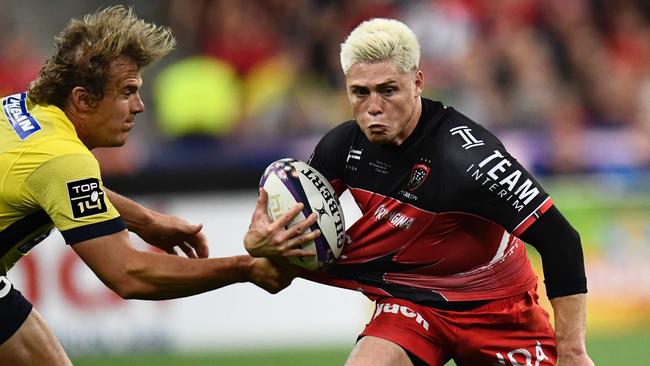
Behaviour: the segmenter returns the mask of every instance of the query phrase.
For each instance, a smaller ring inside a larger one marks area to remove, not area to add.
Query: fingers
[[[311,227],[317,220],[317,214],[313,213],[304,220],[291,227],[289,231],[292,237],[293,236],[299,235],[301,234]]]
[[[289,225],[297,215],[301,212],[304,207],[303,203],[300,202],[295,205],[288,211],[275,221],[271,224],[271,230],[275,230],[278,228],[283,228]]]
[[[197,234],[202,230],[203,226],[203,224],[190,224],[189,233],[190,234]]]
[[[315,249],[292,249],[285,251],[282,256],[289,257],[311,257],[316,255],[317,254]]]
[[[198,258],[207,258],[209,255],[209,248],[207,238],[204,233],[199,232],[194,235],[194,240],[188,243],[192,246]]]
[[[307,243],[317,238],[321,233],[319,229],[306,233],[298,235],[291,239],[286,241],[284,248],[287,249],[293,248],[300,247],[305,243]]]
[[[181,243],[183,244],[178,245],[188,258],[198,258],[198,256],[193,246],[186,242]]]
[[[268,194],[267,193],[264,189],[260,187],[259,190],[259,194],[256,203],[254,214],[266,214],[266,210],[268,198]]]

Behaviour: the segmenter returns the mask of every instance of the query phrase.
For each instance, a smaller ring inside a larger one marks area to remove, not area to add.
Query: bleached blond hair
[[[387,61],[394,63],[402,72],[412,72],[418,70],[420,57],[420,45],[413,31],[405,24],[395,19],[375,18],[363,22],[352,31],[341,45],[340,61],[344,74],[348,76],[350,67],[357,63],[369,63]]]

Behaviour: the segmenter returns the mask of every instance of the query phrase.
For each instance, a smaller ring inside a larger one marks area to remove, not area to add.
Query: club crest
[[[426,179],[431,169],[427,165],[421,164],[415,164],[412,169],[408,185],[407,187],[409,191],[413,191],[419,187]]]

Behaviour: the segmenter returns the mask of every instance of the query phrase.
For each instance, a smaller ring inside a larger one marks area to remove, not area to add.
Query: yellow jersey
[[[10,268],[37,244],[49,235],[55,226],[60,232],[68,245],[125,230],[125,226],[117,211],[111,204],[104,191],[98,161],[80,140],[73,125],[61,109],[55,106],[33,104],[24,92],[2,98],[2,111],[0,115],[0,276],[5,275]]]

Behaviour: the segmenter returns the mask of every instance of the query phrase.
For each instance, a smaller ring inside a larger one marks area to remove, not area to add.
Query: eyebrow
[[[398,81],[391,79],[378,84],[373,85],[379,88],[388,86],[389,85]],[[353,88],[368,88],[368,86],[355,84],[352,84],[348,87]]]

